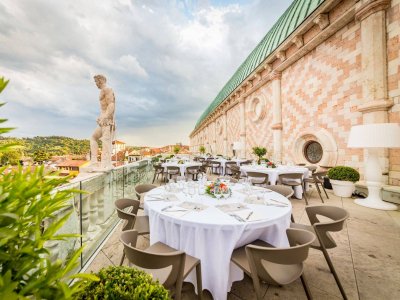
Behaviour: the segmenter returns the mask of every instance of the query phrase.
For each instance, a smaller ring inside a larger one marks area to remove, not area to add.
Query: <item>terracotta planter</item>
[[[355,185],[353,182],[347,181],[342,181],[329,179],[332,186],[334,194],[337,196],[342,197],[351,197],[352,193],[355,191]]]

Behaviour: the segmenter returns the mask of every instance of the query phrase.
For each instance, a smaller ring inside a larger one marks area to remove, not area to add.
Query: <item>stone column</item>
[[[270,76],[272,87],[272,92],[273,120],[271,129],[273,130],[273,160],[278,162],[282,162],[282,115],[281,92],[281,72],[273,71]]]
[[[217,123],[215,119],[213,123],[214,125],[214,131],[213,148],[213,153],[211,154],[215,155],[218,154],[217,147],[217,137],[218,133],[217,130],[218,132]]]
[[[223,152],[224,156],[228,156],[228,138],[227,121],[227,113],[228,112],[224,111],[223,118]]]
[[[239,100],[240,118],[240,141],[242,145],[243,148],[242,149],[240,157],[242,158],[246,158],[246,123],[245,104],[245,99],[243,98]]]
[[[361,43],[362,85],[363,103],[358,107],[358,111],[363,112],[363,123],[366,124],[388,122],[388,111],[393,104],[393,100],[388,99],[387,74],[386,17],[386,9],[390,4],[390,0],[362,0],[357,4],[356,11],[356,19],[361,22]],[[382,169],[386,173],[388,170],[389,164],[388,149],[383,150],[378,150]],[[364,156],[368,155],[368,150],[365,150]]]

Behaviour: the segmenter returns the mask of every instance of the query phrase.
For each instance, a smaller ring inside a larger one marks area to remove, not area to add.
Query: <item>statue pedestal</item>
[[[82,173],[93,173],[102,172],[106,172],[110,171],[113,167],[112,166],[107,167],[101,166],[101,163],[99,162],[97,163],[91,163],[89,166],[81,168],[80,171]]]

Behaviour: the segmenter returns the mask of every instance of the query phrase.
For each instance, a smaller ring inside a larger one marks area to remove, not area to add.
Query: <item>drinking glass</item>
[[[188,193],[190,196],[192,200],[193,198],[193,197],[195,194],[195,185],[194,185],[191,183],[188,187]]]

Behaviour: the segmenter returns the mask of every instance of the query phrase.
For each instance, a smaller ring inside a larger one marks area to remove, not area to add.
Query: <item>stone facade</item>
[[[326,0],[233,92],[191,133],[191,151],[198,152],[199,145],[206,145],[207,151],[217,154],[232,155],[232,144],[240,140],[245,146],[241,155],[252,159],[251,148],[255,146],[265,146],[268,150],[268,155],[277,161],[300,163],[307,163],[303,150],[307,142],[313,140],[321,143],[324,153],[319,164],[325,166],[346,165],[356,167],[362,174],[364,157],[368,155],[367,150],[347,148],[347,140],[351,126],[359,124],[390,122],[400,122],[400,0],[346,0],[342,1]],[[380,150],[381,162],[389,184],[400,185],[400,150]]]

